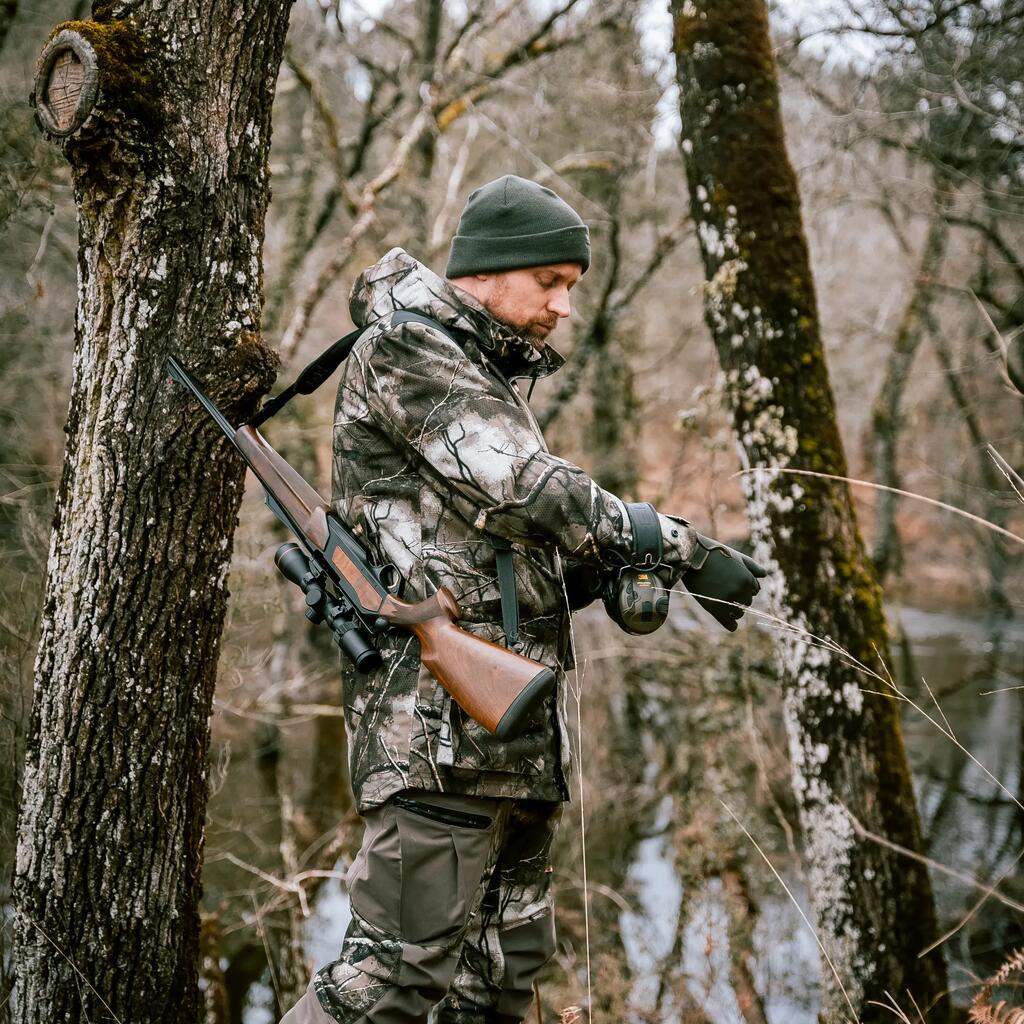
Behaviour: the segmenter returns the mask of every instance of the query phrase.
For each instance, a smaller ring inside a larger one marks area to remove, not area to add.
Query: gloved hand
[[[758,579],[766,577],[767,571],[747,555],[697,533],[697,546],[690,560],[690,566],[681,577],[683,583],[703,608],[707,611],[727,630],[735,631],[738,621],[760,589]],[[737,602],[732,605],[720,602]]]
[[[592,564],[567,559],[563,564],[563,578],[568,604],[571,611],[581,610],[601,596],[605,583],[605,573]]]

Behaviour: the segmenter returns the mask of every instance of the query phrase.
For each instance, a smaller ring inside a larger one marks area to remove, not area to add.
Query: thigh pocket
[[[347,873],[346,882],[352,909],[369,925],[396,937],[400,935],[400,903],[402,872],[399,832],[393,809],[387,805],[370,811],[365,817],[365,827],[361,846]]]
[[[483,815],[460,815],[447,809],[425,807],[414,810],[409,808],[410,801],[403,801],[395,810],[401,853],[402,868],[400,910],[401,935],[408,941],[420,944],[441,944],[463,929],[472,914],[487,864],[493,831],[491,818]]]

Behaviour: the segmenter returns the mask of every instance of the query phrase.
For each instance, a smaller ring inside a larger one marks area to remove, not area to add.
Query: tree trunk
[[[792,628],[777,633],[777,652],[785,687],[785,716],[818,934],[840,977],[824,964],[821,1021],[891,1019],[870,1003],[889,991],[912,1014],[908,993],[938,1022],[947,1016],[942,955],[917,956],[936,936],[934,905],[926,869],[858,836],[851,814],[867,829],[912,850],[921,850],[920,828],[895,703],[861,691],[886,689],[828,643],[810,642],[811,636],[834,639],[853,657],[881,674],[879,656],[888,658],[881,592],[866,556],[846,484],[776,472],[786,468],[847,475],[824,356],[795,176],[786,155],[767,17],[762,0],[716,3],[711,0],[672,0],[682,127],[681,146],[706,275],[705,314],[718,351],[745,475],[744,485],[757,559],[771,569],[764,587],[774,612]]]
[[[881,386],[872,407],[870,447],[875,482],[891,488],[898,488],[901,484],[897,458],[898,444],[903,427],[902,398],[919,344],[926,331],[933,291],[932,282],[937,278],[946,247],[948,227],[945,217],[950,201],[949,184],[939,181],[936,186],[935,209],[931,218],[910,300],[904,309],[886,364]],[[876,491],[871,557],[879,580],[884,583],[889,574],[902,575],[902,548],[895,519],[899,496],[889,491]]]
[[[18,11],[18,0],[0,0],[0,51],[2,49]]]
[[[16,866],[18,1021],[24,1024],[110,1020],[193,1024],[199,1017],[199,897],[207,792],[208,730],[235,522],[243,487],[243,464],[195,402],[166,378],[165,359],[173,352],[198,373],[233,423],[247,415],[271,381],[276,359],[259,341],[262,239],[269,192],[267,163],[273,96],[290,6],[289,0],[127,0],[95,4],[95,19],[58,26],[84,66],[94,59],[99,82],[91,112],[87,89],[77,101],[89,118],[59,140],[72,169],[79,214],[79,295],[67,448],[51,540]],[[49,94],[44,76],[34,92],[40,122],[52,133],[61,123],[61,95]]]
[[[417,181],[417,187],[412,188],[409,193],[410,209],[411,246],[418,255],[426,250],[429,233],[429,192],[436,156],[436,141],[434,130],[426,131],[416,142],[410,163],[410,168]],[[418,91],[420,95],[431,86],[434,76],[444,12],[443,0],[418,0],[420,47],[417,57],[418,69]]]

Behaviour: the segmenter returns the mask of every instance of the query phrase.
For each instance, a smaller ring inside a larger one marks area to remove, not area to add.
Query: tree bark
[[[67,447],[51,539],[16,865],[18,1020],[22,1024],[107,1020],[193,1024],[199,1017],[199,898],[207,794],[208,730],[236,514],[243,491],[243,464],[195,402],[166,378],[165,359],[172,353],[196,371],[233,423],[248,415],[273,378],[275,356],[259,342],[262,242],[267,201],[271,107],[290,6],[289,0],[127,0],[94,4],[94,19],[57,26],[92,46],[100,79],[97,104],[77,131],[60,141],[71,166],[79,215],[79,294]]]
[[[786,468],[847,475],[824,354],[796,181],[786,153],[766,10],[762,1],[672,0],[682,127],[681,146],[706,275],[705,314],[719,354],[742,467],[756,558],[771,570],[764,586],[773,612],[792,628],[777,632],[777,653],[785,688],[785,717],[818,933],[839,975],[823,964],[822,1022],[886,1020],[872,1003],[890,992],[913,1013],[907,993],[938,1022],[948,1015],[941,953],[917,956],[937,935],[930,879],[923,868],[857,836],[851,817],[906,848],[921,850],[920,828],[895,704],[861,690],[884,690],[886,685],[850,664],[851,656],[883,675],[878,659],[888,654],[881,594],[857,527],[848,487],[838,482],[777,472]],[[813,641],[809,634],[838,641],[849,657],[827,642]]]

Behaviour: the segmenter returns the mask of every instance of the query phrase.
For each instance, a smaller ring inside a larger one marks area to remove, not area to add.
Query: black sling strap
[[[506,644],[510,649],[518,646],[519,611],[512,556],[512,544],[505,539],[489,533],[488,538],[494,549],[501,605],[503,630],[506,638]]]
[[[374,324],[368,327],[358,328],[339,339],[303,369],[294,382],[266,403],[249,422],[251,426],[258,427],[276,414],[295,396],[311,394],[326,381],[349,355],[360,336]],[[502,613],[503,628],[507,645],[510,649],[518,643],[518,602],[512,558],[512,546],[508,541],[491,534],[486,534],[495,551],[497,573]],[[451,338],[450,332],[435,319],[407,310],[400,310],[390,315],[390,328],[412,322],[431,327]]]
[[[348,356],[358,339],[369,327],[363,327],[354,330],[338,340],[303,369],[294,382],[282,392],[268,401],[248,423],[257,428],[281,410],[291,399],[300,394],[307,395],[319,388],[335,371]],[[410,311],[400,310],[391,315],[390,322],[393,327],[409,322],[417,322],[434,328],[447,335],[448,331],[436,320]]]

